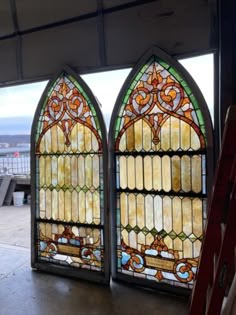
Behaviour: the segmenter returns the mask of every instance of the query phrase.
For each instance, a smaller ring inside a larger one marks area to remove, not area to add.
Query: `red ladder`
[[[205,314],[212,315],[219,315],[221,311],[222,302],[228,288],[232,280],[234,273],[234,253],[236,242],[236,149],[236,106],[231,106],[228,111],[224,131],[221,151],[217,166],[211,198],[208,202],[208,216],[206,230],[202,247],[197,278],[194,286],[190,303],[189,315],[201,315]]]

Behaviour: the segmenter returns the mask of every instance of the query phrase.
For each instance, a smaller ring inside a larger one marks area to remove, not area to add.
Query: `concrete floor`
[[[55,314],[82,315],[139,315],[143,314],[158,315],[184,315],[188,313],[188,301],[159,293],[131,287],[118,283],[112,283],[110,287],[98,285],[83,281],[75,280],[37,272],[31,270],[30,265],[30,252],[29,248],[30,242],[29,232],[30,220],[30,210],[28,205],[21,207],[1,207],[0,210],[0,278],[0,315],[51,315]]]
[[[30,248],[30,206],[28,205],[18,207],[10,206],[6,206],[0,207],[0,244],[4,243],[5,244],[14,245],[23,247]]]

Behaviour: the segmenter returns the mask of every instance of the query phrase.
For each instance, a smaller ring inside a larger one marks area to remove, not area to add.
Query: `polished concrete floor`
[[[114,315],[139,315],[143,314],[156,315],[184,315],[188,313],[188,301],[185,299],[178,298],[138,288],[129,287],[123,284],[113,282],[110,287],[103,286],[77,280],[42,273],[31,270],[30,265],[29,237],[30,215],[30,210],[28,205],[21,207],[0,207],[0,214],[0,315],[51,315],[55,314],[66,315]]]

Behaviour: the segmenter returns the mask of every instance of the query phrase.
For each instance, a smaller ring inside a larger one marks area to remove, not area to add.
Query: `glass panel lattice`
[[[192,93],[191,89],[176,70],[158,57],[152,56],[139,70],[128,87],[120,105],[115,123],[115,141],[114,148],[116,163],[116,195],[117,261],[116,268],[118,273],[169,284],[177,286],[192,287],[196,273],[203,234],[203,227],[205,219],[206,197],[206,138],[204,122],[198,103]]]
[[[35,139],[36,181],[36,223],[37,229],[35,243],[36,258],[37,262],[47,262],[55,265],[66,266],[72,269],[87,269],[98,272],[104,272],[104,193],[103,178],[104,174],[103,165],[103,150],[102,131],[98,119],[96,108],[81,85],[70,75],[63,72],[50,87],[47,92],[38,120]]]

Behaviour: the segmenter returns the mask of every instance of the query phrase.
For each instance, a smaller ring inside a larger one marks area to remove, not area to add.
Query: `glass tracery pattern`
[[[104,198],[103,175],[103,155],[102,134],[95,108],[81,85],[69,74],[63,72],[52,85],[47,94],[40,113],[35,140],[36,170],[36,196],[37,252],[36,256],[38,261],[97,271],[104,271],[104,231],[103,224]]]
[[[156,56],[152,56],[146,64],[142,66],[126,91],[121,104],[115,124],[116,192],[117,262],[117,272],[141,278],[167,283],[178,286],[191,287],[196,273],[203,234],[203,227],[205,219],[206,195],[206,135],[203,117],[197,101],[187,83],[174,68]]]

